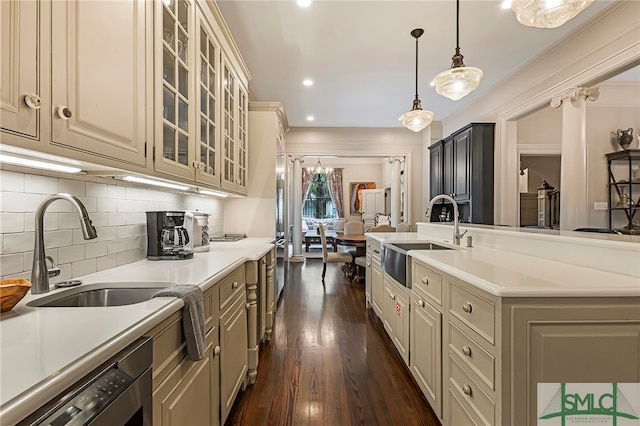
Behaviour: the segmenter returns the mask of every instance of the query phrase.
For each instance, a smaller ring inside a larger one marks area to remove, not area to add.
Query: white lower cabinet
[[[409,311],[410,307],[409,296],[405,289],[385,274],[384,279],[385,294],[383,304],[383,323],[393,343],[407,365],[409,365]]]
[[[205,357],[198,361],[192,361],[188,358],[182,323],[181,311],[175,313],[147,333],[153,340],[153,424],[162,426],[179,425],[218,426],[224,423],[239,389],[247,383],[248,324],[247,319],[246,300],[245,269],[242,265],[209,288],[203,295],[207,349]]]
[[[442,418],[442,317],[441,312],[416,293],[412,291],[411,296],[410,325],[410,370],[438,418]]]

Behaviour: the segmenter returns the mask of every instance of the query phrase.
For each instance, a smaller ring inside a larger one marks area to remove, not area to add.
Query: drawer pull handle
[[[467,384],[464,384],[462,388],[464,394],[470,396],[471,396],[472,392],[472,391],[471,387]]]
[[[233,289],[237,289],[239,284],[237,283],[239,282],[233,282],[232,287]]]
[[[375,254],[376,253],[378,254],[381,253],[377,250],[373,250]]]
[[[473,308],[472,307],[471,303],[468,302],[463,304],[462,308],[465,313],[471,313]]]
[[[389,292],[389,297],[393,300],[395,300],[396,296],[394,294],[390,293]]]
[[[422,299],[418,299],[417,303],[419,306],[424,308],[425,307],[425,303]]]
[[[220,346],[216,346],[215,348],[214,346],[213,352],[213,356],[216,356],[220,354],[221,350]]]
[[[429,280],[428,277],[425,277],[421,280],[424,285],[428,285],[429,284]]]
[[[463,346],[462,351],[462,353],[466,356],[470,357],[471,355],[471,348],[467,346]]]

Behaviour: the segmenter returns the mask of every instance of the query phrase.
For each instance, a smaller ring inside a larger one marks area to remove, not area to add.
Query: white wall
[[[210,222],[210,235],[222,233],[222,202],[215,198],[139,188],[125,182],[102,178],[45,173],[23,168],[2,165],[0,171],[0,277],[5,278],[30,278],[33,256],[35,232],[35,211],[42,200],[55,193],[64,192],[77,196],[84,204],[97,231],[98,238],[87,241],[83,239],[77,214],[72,205],[65,201],[53,201],[44,215],[44,240],[47,255],[51,256],[61,269],[61,274],[50,281],[53,283],[140,260],[145,258],[147,244],[145,211],[195,209],[211,213]]]
[[[421,133],[415,133],[406,129],[388,128],[292,128],[286,137],[286,150],[288,155],[310,155],[309,159],[314,165],[317,160],[314,156],[323,155],[342,157],[357,157],[376,156],[382,159],[398,155],[406,156],[411,164],[409,168],[405,164],[405,169],[410,171],[404,179],[411,195],[411,205],[412,221],[422,220],[422,209],[424,196],[428,196],[428,183],[424,191],[423,158],[423,137]],[[382,173],[378,179],[385,179]]]

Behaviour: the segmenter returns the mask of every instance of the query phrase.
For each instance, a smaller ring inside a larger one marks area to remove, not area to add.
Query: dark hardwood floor
[[[257,382],[240,393],[227,420],[226,425],[439,425],[439,422],[384,331],[382,324],[370,309],[365,309],[364,283],[349,282],[339,271],[340,264],[328,264],[324,288],[321,282],[322,259],[307,259],[304,264],[292,264],[289,269],[289,278],[277,309],[274,334],[270,342],[261,346]]]

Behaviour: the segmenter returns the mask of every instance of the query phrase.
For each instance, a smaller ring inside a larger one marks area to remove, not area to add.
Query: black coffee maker
[[[171,260],[188,259],[193,257],[193,251],[185,248],[190,239],[186,228],[184,228],[185,211],[150,211],[146,212],[147,224],[147,235],[148,239],[147,250],[147,258],[151,260]]]

